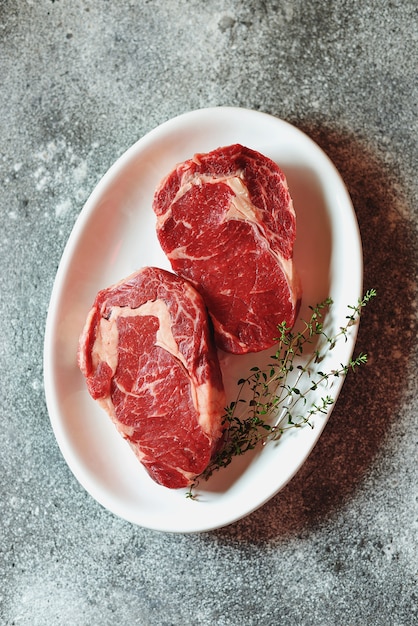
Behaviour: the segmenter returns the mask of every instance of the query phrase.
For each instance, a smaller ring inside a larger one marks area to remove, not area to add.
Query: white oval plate
[[[303,300],[300,316],[309,317],[309,308],[330,295],[334,301],[331,320],[337,330],[344,321],[348,305],[356,304],[362,289],[362,250],[356,217],[347,191],[336,169],[319,147],[303,133],[289,124],[267,114],[239,108],[219,107],[194,111],[169,120],[135,143],[109,170],[94,190],[80,214],[65,248],[53,288],[47,321],[44,350],[45,393],[52,427],[65,460],[80,483],[98,502],[118,516],[144,527],[163,531],[180,532],[208,531],[232,523],[258,508],[280,490],[300,468],[317,441],[330,414],[315,418],[315,429],[306,427],[291,431],[277,444],[268,444],[258,453],[238,458],[199,487],[197,502],[185,497],[186,490],[170,490],[157,485],[148,476],[107,416],[90,397],[76,363],[78,338],[97,291],[121,279],[142,266],[153,265],[171,269],[156,239],[152,201],[154,190],[162,178],[179,162],[189,158],[196,152],[206,152],[221,146],[240,143],[261,152],[276,161],[286,174],[296,210],[298,226],[295,259],[303,284]],[[236,357],[220,354],[229,401],[233,399],[237,381],[254,363],[254,357]],[[329,356],[329,369],[349,360],[355,344],[356,330],[354,326],[348,341],[339,343]],[[340,377],[333,386],[332,395],[337,398],[343,381]]]

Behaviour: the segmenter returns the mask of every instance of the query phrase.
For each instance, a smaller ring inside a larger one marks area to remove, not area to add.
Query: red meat
[[[215,346],[210,332],[206,309],[201,297],[189,283],[167,271],[155,268],[144,268],[122,281],[99,292],[87,319],[79,344],[78,362],[87,382],[89,392],[108,413],[122,436],[129,442],[138,458],[155,481],[169,488],[185,487],[206,468],[222,432],[221,421],[225,405],[224,389]]]
[[[290,328],[294,325],[301,294],[299,281],[292,259],[296,230],[295,213],[284,174],[274,162],[257,152],[237,144],[218,149],[206,154],[196,154],[193,158],[178,165],[161,183],[154,196],[153,206],[157,219],[157,232],[160,243],[176,273],[191,282],[201,294],[212,318],[217,346],[226,351],[238,354],[258,351],[271,347],[277,334],[277,325],[285,321]]]

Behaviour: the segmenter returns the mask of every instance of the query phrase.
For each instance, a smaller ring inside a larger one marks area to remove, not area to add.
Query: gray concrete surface
[[[418,21],[416,1],[255,1],[148,0],[112,2],[103,0],[0,0],[0,294],[1,345],[0,510],[0,623],[9,626],[93,625],[196,626],[410,626],[417,623],[417,242]],[[324,149],[338,167],[351,194],[359,222],[364,248],[365,286],[378,289],[378,300],[366,313],[359,332],[358,348],[369,352],[370,364],[356,376],[349,377],[323,436],[300,472],[283,491],[257,512],[227,528],[204,534],[172,535],[132,526],[103,509],[79,486],[62,457],[52,432],[44,400],[42,353],[46,314],[57,266],[75,220],[92,189],[116,158],[147,131],[173,116],[199,107],[231,104],[261,110],[287,120],[306,132]]]

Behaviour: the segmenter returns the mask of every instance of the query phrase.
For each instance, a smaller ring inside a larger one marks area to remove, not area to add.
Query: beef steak
[[[274,162],[258,152],[237,144],[217,149],[207,154],[197,154],[191,159],[180,164],[161,182],[154,195],[153,208],[157,217],[157,232],[160,243],[175,272],[192,283],[203,297],[213,322],[217,345],[226,351],[238,354],[258,351],[271,347],[277,334],[277,325],[284,321],[291,327],[294,323],[300,299],[300,283],[292,259],[296,230],[295,213],[284,174]]]
[[[162,269],[148,267],[140,270],[117,284],[99,292],[87,319],[79,344],[78,364],[86,379],[89,392],[108,413],[122,436],[129,442],[138,458],[153,479],[160,484],[172,488],[186,487],[206,468],[222,432],[221,421],[225,405],[224,389],[216,351],[210,331],[206,309],[201,297],[188,282]]]

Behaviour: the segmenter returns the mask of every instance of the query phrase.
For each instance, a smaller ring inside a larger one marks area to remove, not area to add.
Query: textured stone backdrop
[[[0,0],[0,381],[0,624],[28,626],[47,625],[244,626],[408,626],[417,623],[417,291],[418,35],[417,3],[413,0],[327,1],[144,0],[140,1],[72,0]],[[365,312],[357,347],[370,353],[370,366],[348,379],[324,434],[304,467],[286,488],[259,511],[223,530],[197,535],[169,535],[135,527],[104,510],[83,491],[64,462],[53,435],[44,401],[42,361],[43,335],[50,294],[61,255],[76,218],[92,189],[116,158],[145,133],[171,117],[198,107],[232,105],[262,110],[289,121],[310,135],[336,163],[352,196],[363,238],[366,288],[376,287],[379,299]]]

